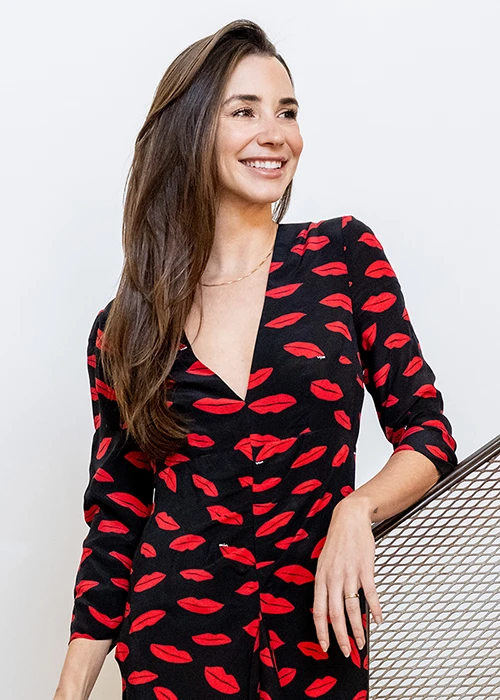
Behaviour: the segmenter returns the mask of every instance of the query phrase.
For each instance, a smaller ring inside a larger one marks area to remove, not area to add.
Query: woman
[[[283,224],[302,147],[293,82],[285,62],[257,24],[245,20],[233,22],[181,52],[164,74],[137,142],[125,204],[123,232],[125,263],[116,297],[97,314],[89,336],[88,364],[96,430],[92,447],[90,479],[83,501],[89,529],[77,574],[70,642],[56,698],[87,698],[108,652],[114,648],[122,677],[123,699],[210,700],[228,695],[269,700],[308,697],[363,700],[368,689],[365,600],[377,622],[382,613],[374,583],[374,541],[370,525],[407,508],[457,465],[456,445],[431,368],[424,359],[395,274],[374,231],[353,216]],[[380,423],[395,452],[373,479],[354,490],[356,444],[365,386],[375,402]]]

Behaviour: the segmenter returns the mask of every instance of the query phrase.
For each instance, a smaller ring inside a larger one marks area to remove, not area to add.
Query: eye
[[[285,112],[281,113],[289,116],[285,117],[288,119],[295,119],[297,118],[298,110],[294,109],[290,109]],[[246,108],[241,108],[231,114],[236,117],[239,113],[253,114],[253,110],[249,107],[244,107]]]

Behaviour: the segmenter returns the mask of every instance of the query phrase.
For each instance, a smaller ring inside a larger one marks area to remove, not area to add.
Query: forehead
[[[277,58],[271,56],[249,55],[239,61],[229,78],[224,95],[224,101],[228,100],[233,94],[254,94],[263,98],[270,97],[274,98],[294,96],[294,91],[286,69]]]

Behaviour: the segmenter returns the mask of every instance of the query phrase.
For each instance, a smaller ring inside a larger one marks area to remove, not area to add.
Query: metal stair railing
[[[372,530],[376,544],[375,561],[375,583],[382,607],[383,621],[379,627],[371,622],[368,602],[365,607],[367,619],[367,644],[369,663],[369,700],[500,700],[500,434],[460,463],[452,473],[439,481],[416,503],[404,511],[375,525]]]

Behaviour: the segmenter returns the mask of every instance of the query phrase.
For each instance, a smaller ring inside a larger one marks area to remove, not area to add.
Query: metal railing
[[[459,464],[453,472],[433,486],[422,499],[403,512],[374,526],[373,531],[376,544],[375,563],[375,583],[382,607],[384,622],[378,627],[371,622],[368,604],[365,609],[368,621],[367,640],[369,660],[369,700],[465,700],[500,699],[500,434]]]

